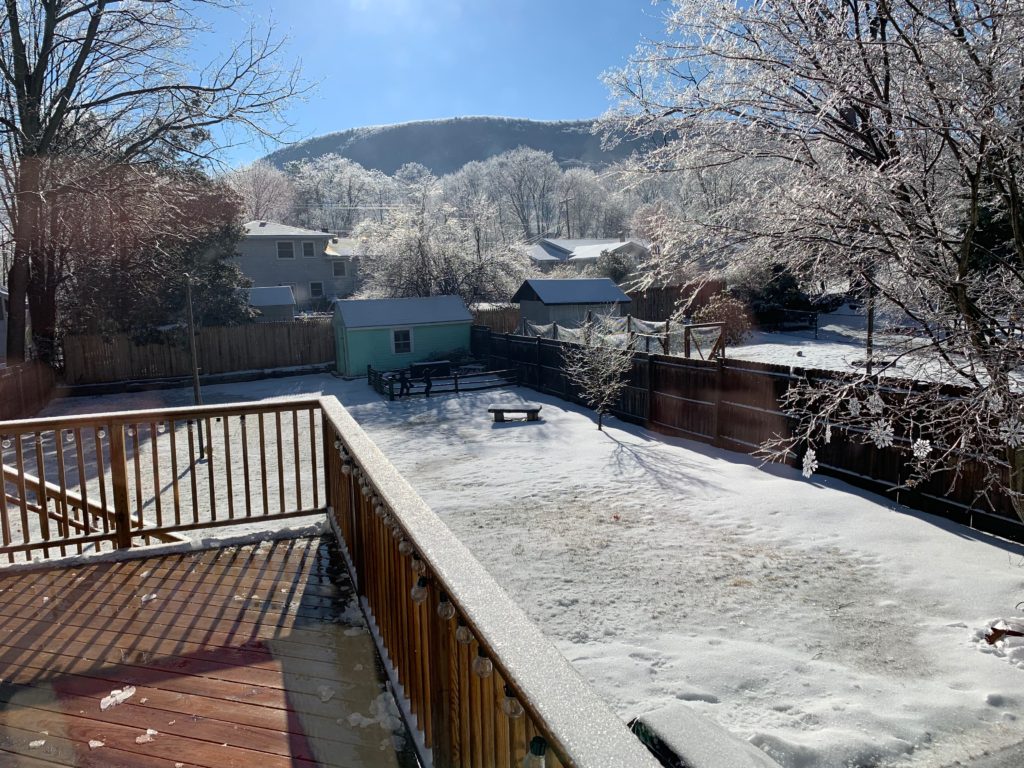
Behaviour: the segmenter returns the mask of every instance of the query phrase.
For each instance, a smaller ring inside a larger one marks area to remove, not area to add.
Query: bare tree
[[[732,179],[743,193],[708,187],[711,208],[702,216],[677,217],[672,224],[683,247],[662,249],[665,271],[721,265],[740,260],[755,264],[785,263],[793,272],[820,283],[863,285],[870,298],[899,310],[917,335],[891,354],[922,384],[882,397],[872,368],[826,390],[813,381],[791,403],[803,424],[797,434],[774,445],[776,456],[823,446],[837,427],[882,447],[902,440],[918,471],[910,483],[944,469],[956,474],[980,463],[983,471],[973,481],[979,492],[1008,492],[1024,518],[1024,403],[1017,380],[1024,363],[1019,306],[1024,290],[1024,105],[1020,88],[1024,67],[1024,8],[1018,0],[851,2],[847,0],[781,0],[734,4],[703,0],[673,0],[665,41],[641,47],[632,66],[608,79],[623,101],[605,123],[610,131],[664,140],[639,165],[644,174],[699,178],[735,167],[745,171]],[[961,388],[962,398],[949,398],[949,383]]]
[[[56,302],[54,274],[57,266],[38,240],[44,220],[58,214],[63,198],[89,188],[90,176],[116,166],[167,165],[189,158],[196,162],[209,159],[218,146],[229,141],[223,127],[232,125],[258,136],[270,136],[281,123],[281,109],[298,89],[296,71],[278,68],[279,43],[251,32],[242,42],[205,67],[197,68],[188,44],[194,35],[208,28],[200,13],[223,4],[216,0],[7,0],[0,11],[0,166],[4,211],[12,224],[13,258],[8,277],[11,309],[7,345],[9,359],[20,360],[25,356],[25,306],[32,310],[33,334],[41,355],[50,356],[55,329],[52,319],[36,310]]]
[[[261,160],[234,170],[224,178],[241,198],[245,220],[266,220],[282,222],[290,219],[295,204],[296,192],[291,178],[284,172],[265,161]]]
[[[618,401],[628,382],[627,375],[632,367],[633,357],[631,351],[604,345],[598,322],[587,322],[579,331],[580,341],[563,345],[564,372],[571,382],[578,387],[584,400],[598,415],[598,429],[603,431],[603,418]]]

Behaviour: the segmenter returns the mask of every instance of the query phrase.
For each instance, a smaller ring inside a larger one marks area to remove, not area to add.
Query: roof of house
[[[551,263],[569,261],[587,261],[596,260],[603,251],[615,252],[625,247],[637,248],[646,250],[650,247],[646,243],[634,239],[622,240],[618,238],[590,239],[558,239],[544,238],[527,248],[527,254],[536,262],[546,262]]]
[[[335,302],[335,314],[346,328],[363,328],[461,322],[472,322],[472,316],[459,296],[442,296],[384,299],[359,299],[339,300]]]
[[[546,305],[571,304],[630,303],[631,299],[615,282],[608,278],[582,278],[578,279],[531,279],[524,281],[510,301],[517,303],[524,301],[539,301]]]
[[[329,256],[342,257],[350,257],[358,255],[359,241],[353,238],[331,237],[326,246],[325,250],[325,254]]]
[[[334,237],[331,233],[292,226],[274,222],[259,220],[253,220],[243,225],[246,237],[270,237],[279,238],[283,237],[328,238]]]
[[[267,287],[254,287],[248,289],[249,295],[248,302],[250,306],[258,307],[281,306],[295,306],[295,300],[291,287],[287,286],[271,286]]]

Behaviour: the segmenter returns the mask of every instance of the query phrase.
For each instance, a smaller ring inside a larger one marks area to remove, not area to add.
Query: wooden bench
[[[541,404],[525,403],[519,403],[517,404],[492,404],[488,409],[488,413],[492,414],[494,422],[504,422],[506,414],[526,414],[526,421],[539,421],[539,413],[542,408]]]

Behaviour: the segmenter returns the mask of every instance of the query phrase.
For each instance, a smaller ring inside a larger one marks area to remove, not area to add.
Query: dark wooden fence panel
[[[252,323],[244,325],[202,328],[197,332],[197,355],[201,374],[210,374],[327,364],[335,360],[334,334],[330,317],[311,321]],[[70,384],[87,384],[185,377],[191,375],[191,364],[186,334],[182,332],[162,343],[135,345],[127,335],[116,335],[110,338],[94,335],[67,337],[64,342],[65,380]]]
[[[671,318],[687,301],[690,313],[705,305],[713,294],[724,291],[726,284],[721,281],[709,281],[702,284],[691,284],[680,286],[653,287],[643,291],[632,291],[627,294],[631,299],[628,311],[633,317],[651,321],[663,321]]]
[[[661,432],[699,440],[750,454],[769,439],[792,435],[792,421],[780,404],[790,385],[797,380],[837,378],[843,374],[736,360],[705,361],[636,352],[627,388],[614,411],[617,416]],[[981,486],[982,467],[968,465],[960,477],[937,475],[912,488],[899,487],[909,479],[910,441],[898,436],[893,447],[881,449],[837,428],[829,445],[816,446],[820,471],[911,506],[998,535],[1024,541],[1024,529],[1008,498],[1002,495],[979,499],[975,489]],[[573,402],[581,402],[577,391],[564,379],[561,354],[562,342],[495,333],[475,328],[472,336],[474,353],[486,357],[493,368],[516,367],[524,384]],[[915,386],[912,382],[886,381],[888,388]],[[800,457],[792,456],[791,463],[798,466]]]
[[[56,382],[54,372],[49,366],[37,361],[30,361],[23,364],[9,366],[0,368],[0,421],[28,418],[39,412],[51,399]]]

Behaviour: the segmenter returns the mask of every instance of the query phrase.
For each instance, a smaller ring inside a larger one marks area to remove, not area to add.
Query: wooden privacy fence
[[[335,343],[331,318],[318,318],[308,321],[252,323],[242,325],[201,328],[197,333],[197,356],[201,374],[210,374],[328,364],[335,361]],[[126,335],[120,334],[107,338],[97,335],[69,336],[64,341],[65,381],[69,384],[87,384],[186,377],[191,375],[191,363],[186,329],[181,329],[162,343],[136,344]]]
[[[485,325],[498,332],[514,332],[519,322],[520,314],[518,306],[513,305],[507,306],[492,306],[472,309],[473,322],[478,325]]]
[[[732,450],[750,454],[772,437],[792,435],[793,421],[781,408],[781,400],[790,386],[809,374],[818,379],[833,377],[835,373],[729,359],[709,361],[635,352],[628,385],[614,411],[617,416],[664,433],[703,441]],[[908,506],[939,515],[970,527],[1024,542],[1024,528],[1007,496],[975,497],[985,470],[970,464],[958,479],[940,473],[910,489],[900,487],[910,476],[911,440],[897,436],[893,447],[879,448],[836,428],[831,443],[816,449],[819,471],[889,497]],[[516,368],[521,384],[575,402],[584,402],[563,372],[562,341],[492,333],[488,328],[473,327],[471,337],[473,352],[495,367]]]
[[[652,321],[662,321],[671,319],[683,303],[689,303],[688,311],[692,312],[706,304],[712,295],[726,289],[726,283],[715,280],[706,282],[672,286],[652,287],[642,291],[631,291],[627,294],[632,301],[629,306],[630,313],[637,317]]]
[[[38,361],[31,361],[21,364],[0,368],[0,420],[22,418],[33,415],[43,408],[51,399],[55,385],[55,376],[53,370],[47,365]]]

